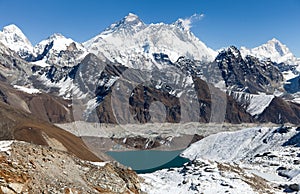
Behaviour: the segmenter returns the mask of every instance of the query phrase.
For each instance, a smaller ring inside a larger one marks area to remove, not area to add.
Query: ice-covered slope
[[[251,94],[243,92],[229,92],[229,96],[230,95],[240,104],[245,108],[247,112],[253,116],[260,115],[270,104],[274,98],[276,96],[272,95],[268,95],[264,93],[256,94]]]
[[[116,61],[130,67],[141,68],[148,68],[154,64],[146,60],[138,66],[134,66],[133,61],[139,61],[139,57],[144,57],[149,60],[149,59],[153,59],[153,53],[163,53],[168,55],[173,63],[181,56],[187,56],[196,59],[206,61],[212,61],[216,55],[216,52],[209,48],[202,42],[198,38],[194,36],[192,32],[182,26],[180,20],[172,24],[166,24],[162,23],[146,25],[141,21],[139,17],[131,13],[120,21],[113,24],[103,32],[97,36],[89,40],[83,44],[89,51],[97,55],[103,53],[106,57],[112,61]]]
[[[86,49],[80,44],[69,38],[67,38],[60,34],[54,34],[48,38],[42,41],[33,47],[29,40],[17,26],[13,24],[4,27],[0,34],[0,42],[10,49],[14,51],[22,58],[36,65],[43,66],[55,65],[64,66],[72,66],[84,58],[87,53]]]
[[[33,64],[41,66],[57,65],[62,66],[72,66],[77,65],[75,64],[84,58],[84,57],[87,53],[85,48],[80,44],[76,42],[70,38],[67,38],[60,34],[53,34],[53,35],[37,44],[34,48],[34,54],[36,57],[32,59],[33,63]]]
[[[223,132],[209,136],[193,144],[182,153],[182,156],[189,158],[192,161],[179,168],[166,169],[147,174],[140,175],[146,180],[142,185],[142,190],[151,193],[244,193],[284,193],[288,192],[299,191],[300,187],[299,183],[300,179],[300,170],[299,166],[300,162],[299,156],[300,146],[299,140],[300,136],[299,128],[282,126],[273,128],[263,127],[250,128],[234,132]]]
[[[267,150],[274,149],[278,149],[286,142],[298,132],[293,129],[286,129],[286,133],[280,133],[281,128],[269,128],[265,127],[263,128],[250,128],[235,132],[224,132],[212,135],[191,145],[188,149],[183,152],[182,156],[187,157],[191,159],[198,158],[204,158],[212,160],[221,161],[239,161],[246,158],[250,158]]]
[[[299,159],[300,143],[299,144],[300,136],[299,128],[282,126],[280,127],[272,128],[262,127],[245,129],[237,132],[223,132],[218,134],[212,135],[197,142],[192,145],[182,153],[182,156],[192,159],[198,158],[207,159],[220,162],[235,163],[253,173],[258,175],[275,184],[286,184],[299,183],[300,177]]]
[[[33,47],[29,40],[27,38],[23,33],[16,25],[12,24],[11,25],[5,26],[1,32],[0,30],[0,42],[1,42],[7,47],[14,51],[20,56],[25,59],[28,55],[33,53]]]

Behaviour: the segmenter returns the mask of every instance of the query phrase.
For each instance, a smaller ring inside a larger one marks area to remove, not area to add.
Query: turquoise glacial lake
[[[162,169],[175,167],[179,167],[183,166],[184,163],[189,162],[189,160],[185,158],[180,157],[179,155],[183,150],[168,151],[148,150],[137,150],[135,151],[125,151],[119,152],[113,151],[105,152],[109,155],[122,164],[130,167],[138,173],[149,173]]]

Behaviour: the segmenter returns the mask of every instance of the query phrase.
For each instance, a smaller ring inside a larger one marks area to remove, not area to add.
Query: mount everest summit
[[[172,62],[174,62],[181,56],[187,56],[197,60],[208,61],[212,61],[217,53],[209,48],[189,31],[183,27],[181,22],[177,21],[172,24],[164,24],[162,23],[146,25],[135,14],[130,14],[118,22],[113,24],[103,32],[83,44],[89,51],[95,54],[102,53],[108,58],[113,61],[115,60],[127,66],[135,68],[134,64],[129,61],[139,59],[135,56],[144,56],[148,58],[154,53],[162,53],[167,54]]]

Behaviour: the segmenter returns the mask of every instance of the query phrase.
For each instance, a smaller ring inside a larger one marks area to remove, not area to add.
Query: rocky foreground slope
[[[62,151],[59,151],[50,147],[40,146],[28,143],[16,141],[0,141],[0,193],[12,194],[17,193],[64,193],[68,194],[73,193],[140,193],[140,180],[134,171],[120,166],[114,163],[99,162],[94,163],[87,161],[81,160],[74,156]]]

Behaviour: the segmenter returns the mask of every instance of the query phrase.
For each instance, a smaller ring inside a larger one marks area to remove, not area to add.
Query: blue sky
[[[238,47],[243,46],[251,48],[259,45],[274,37],[278,39],[289,47],[292,52],[300,58],[300,0],[105,0],[41,0],[0,0],[0,29],[6,25],[13,23],[20,27],[34,45],[52,34],[58,32],[79,42],[86,41],[99,33],[112,23],[121,19],[130,12],[137,14],[145,23],[155,23],[160,22],[171,23],[175,21],[179,18],[188,18],[195,13],[200,14],[204,14],[204,17],[194,18],[192,24],[192,32],[201,40],[211,48],[216,49],[233,45]]]

